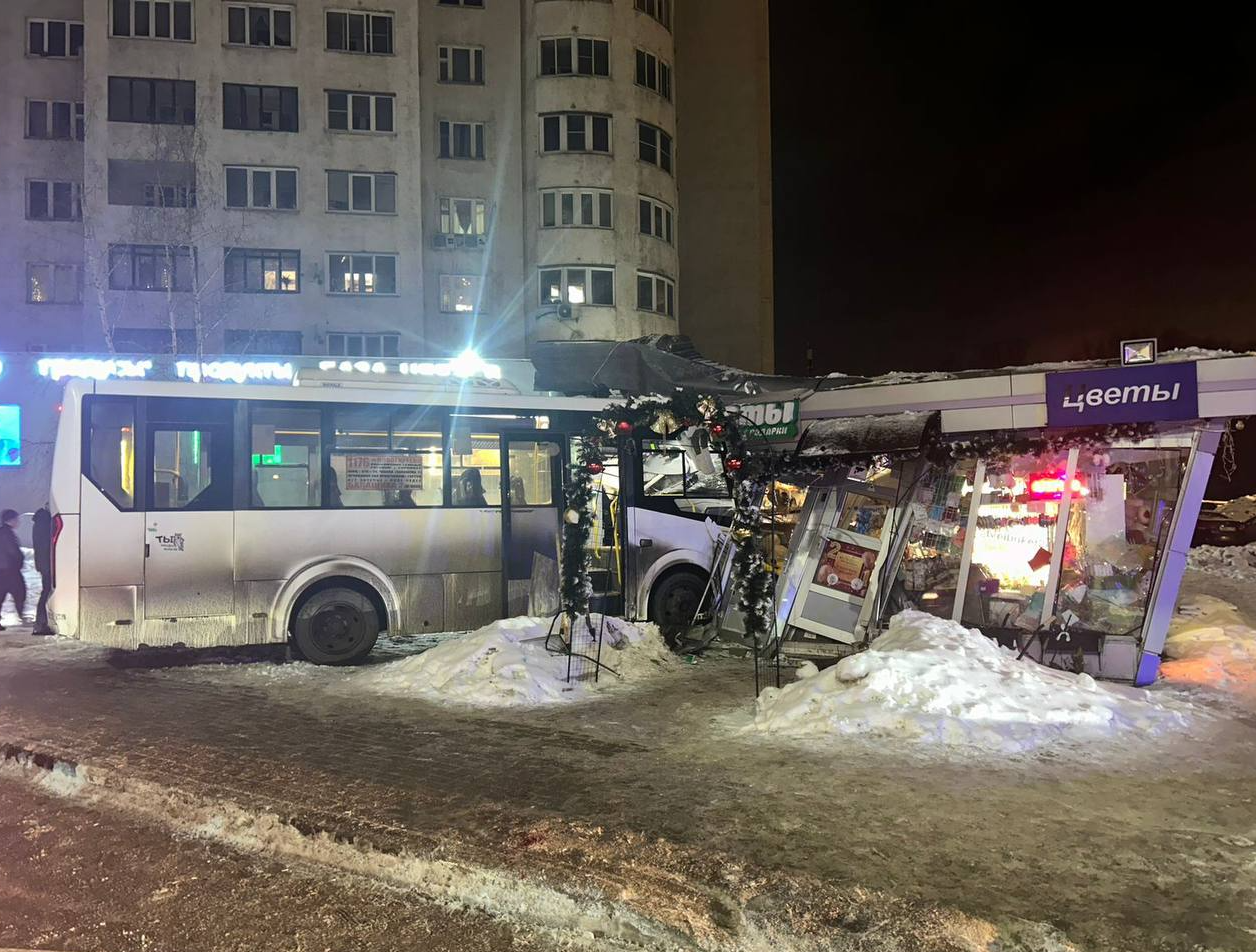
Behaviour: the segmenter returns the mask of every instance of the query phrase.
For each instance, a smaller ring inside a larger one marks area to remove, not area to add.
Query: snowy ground
[[[557,633],[551,635],[552,618],[518,617],[495,622],[471,633],[450,633],[422,639],[398,639],[381,646],[379,661],[356,668],[325,667],[301,662],[187,668],[169,671],[169,677],[199,680],[209,678],[240,685],[282,682],[351,697],[365,694],[485,708],[528,707],[585,700],[619,687],[637,687],[678,667],[678,658],[669,652],[656,626],[646,623],[634,625],[612,617],[591,616],[602,642],[600,657],[592,647],[588,657],[570,660],[561,650]],[[597,680],[592,679],[592,667],[600,659],[601,669]]]
[[[1244,546],[1199,546],[1192,549],[1188,556],[1188,568],[1220,577],[1241,580],[1256,580],[1256,543],[1250,543]]]
[[[918,611],[906,611],[893,618],[889,628],[868,649],[820,672],[810,663],[799,669],[797,681],[780,689],[769,688],[760,696],[750,732],[814,740],[827,737],[862,738],[885,744],[905,740],[922,744],[1006,752],[1032,749],[1046,744],[1094,742],[1134,731],[1142,737],[1183,728],[1197,712],[1186,702],[1162,695],[1096,683],[1093,678],[1044,667],[1003,647],[974,629]]]

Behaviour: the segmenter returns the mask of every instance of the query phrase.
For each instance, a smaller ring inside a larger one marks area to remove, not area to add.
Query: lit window
[[[397,293],[397,256],[392,254],[354,253],[333,253],[328,256],[328,293],[363,295],[375,294],[392,295]]]
[[[229,248],[224,250],[224,290],[229,293],[298,293],[300,289],[300,252],[295,250]]]
[[[483,199],[440,197],[440,213],[439,234],[447,235],[481,237],[487,235],[487,222],[486,203]]]
[[[440,275],[440,312],[445,313],[473,313],[479,310],[480,299],[482,287],[482,278],[477,275]]]
[[[614,306],[614,267],[601,267],[570,266],[539,269],[540,304],[544,305],[560,303],[577,305]]]
[[[21,410],[19,405],[0,405],[0,467],[21,465],[21,443],[20,424]]]
[[[71,264],[58,264],[28,263],[27,268],[27,302],[34,304],[76,304],[82,301],[82,271],[80,266]]]

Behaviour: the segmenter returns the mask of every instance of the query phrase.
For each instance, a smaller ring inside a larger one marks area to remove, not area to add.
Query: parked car
[[[1256,542],[1256,495],[1227,501],[1203,501],[1192,543],[1194,545],[1233,546]]]

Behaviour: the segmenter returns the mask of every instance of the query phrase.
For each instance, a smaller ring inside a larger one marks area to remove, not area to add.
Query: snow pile
[[[1098,685],[1088,674],[1075,675],[1023,660],[974,629],[918,611],[905,611],[892,618],[889,629],[866,650],[820,672],[811,664],[800,669],[799,680],[781,689],[769,688],[758,699],[756,717],[748,729],[792,736],[843,735],[893,735],[926,741],[1012,750],[1032,747],[1067,730],[1105,734],[1132,728],[1148,733],[1163,724],[1181,725],[1185,720],[1178,710],[1142,691],[1121,691]]]
[[[466,636],[450,639],[418,655],[354,672],[350,679],[354,687],[390,695],[420,696],[435,701],[451,701],[480,706],[517,706],[546,704],[578,698],[593,689],[624,681],[640,681],[670,665],[673,659],[655,625],[634,626],[616,618],[606,617],[600,660],[605,667],[596,686],[591,680],[567,683],[568,657],[548,651],[546,644],[551,618],[517,617],[494,622]],[[576,665],[589,669],[590,663],[577,659]],[[593,616],[594,629],[600,625],[601,616]]]
[[[1218,512],[1225,517],[1241,522],[1246,522],[1256,518],[1256,494],[1251,494],[1233,499],[1222,503],[1218,508]]]
[[[1240,580],[1256,580],[1256,543],[1250,543],[1244,546],[1215,546],[1203,545],[1191,549],[1188,555],[1188,568],[1220,576]]]
[[[1161,671],[1164,678],[1173,682],[1222,688],[1239,693],[1256,693],[1256,631],[1247,624],[1233,604],[1207,594],[1195,594],[1184,598],[1170,627],[1164,648]]]

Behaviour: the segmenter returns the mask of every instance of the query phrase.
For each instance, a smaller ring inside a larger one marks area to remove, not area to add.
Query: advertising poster
[[[373,454],[346,457],[346,482],[344,489],[352,491],[363,490],[419,490],[423,488],[423,457],[416,454],[401,455]]]
[[[866,596],[878,555],[878,550],[850,543],[827,540],[813,583],[829,589],[862,598]]]

